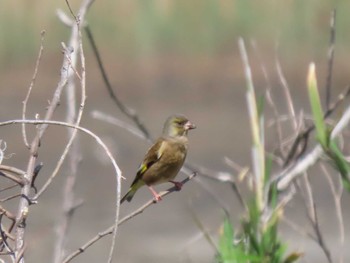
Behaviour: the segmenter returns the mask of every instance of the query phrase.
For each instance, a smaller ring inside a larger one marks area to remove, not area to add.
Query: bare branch
[[[234,178],[233,175],[227,172],[219,171],[214,171],[212,170],[199,165],[187,164],[188,167],[190,167],[191,171],[197,171],[201,176],[218,182],[231,184],[230,185],[238,200],[242,208],[247,208],[247,206],[244,200],[241,192],[238,185],[239,181]],[[211,194],[211,195],[220,206],[228,213],[229,209],[225,206],[223,201],[213,193],[212,192],[209,188],[209,187],[204,186],[202,182],[201,181],[200,183],[197,177],[196,183],[198,181],[205,190]],[[236,176],[240,179],[241,174],[245,173],[244,174],[248,173],[248,169],[247,168],[243,168],[240,172],[240,175]]]
[[[115,160],[110,152],[108,148],[98,136],[89,130],[85,128],[67,123],[58,121],[40,120],[24,120],[18,119],[20,120],[11,120],[3,122],[0,122],[0,126],[4,126],[18,124],[24,123],[28,124],[39,125],[47,125],[45,126],[52,125],[61,126],[79,130],[90,136],[94,138],[97,143],[103,148],[110,160],[113,165],[114,168],[117,176],[121,178],[125,179],[122,175],[121,171],[118,166]],[[40,195],[40,190],[37,195],[32,199],[36,200]]]
[[[314,209],[313,207],[315,221],[313,225],[314,229],[315,230],[318,241],[319,244],[325,254],[327,259],[329,263],[332,263],[333,261],[331,257],[331,255],[329,249],[325,243],[323,236],[321,232],[320,226],[318,218],[318,214],[316,209],[316,205],[317,204],[313,203]]]
[[[36,62],[35,69],[33,75],[32,80],[29,87],[27,94],[24,101],[23,100],[22,119],[25,120],[26,118],[26,110],[28,101],[33,87],[34,87],[38,71],[38,70],[42,56],[44,47],[43,44],[45,35],[45,31],[42,31],[41,34],[41,40],[40,47]],[[24,142],[24,143],[29,150],[30,148],[30,146],[28,142],[25,128],[25,124],[23,124],[22,127],[22,134]]]
[[[67,6],[71,14],[74,18],[77,23],[78,21],[78,19],[74,13],[72,9],[68,0],[65,0]],[[82,5],[83,8],[85,8],[85,6],[86,5]],[[89,6],[86,7],[87,9],[88,7]]]
[[[19,169],[15,167],[4,165],[0,165],[0,170],[10,172],[16,174],[20,176],[24,176],[25,174],[25,172],[24,171]]]
[[[296,115],[292,98],[291,97],[290,90],[287,82],[283,73],[279,60],[277,56],[275,60],[276,65],[276,69],[284,92],[285,92],[285,97],[286,97],[288,109],[290,116],[292,116],[291,121],[292,119],[292,125],[294,129],[297,129]]]
[[[63,260],[62,263],[67,263],[69,262],[77,256],[82,253],[86,251],[86,249],[104,237],[113,233],[114,231],[115,226],[113,223],[113,225],[98,234],[72,253]],[[139,214],[140,214],[150,206],[156,204],[155,200],[152,199],[133,212],[123,218],[118,222],[118,226],[122,224],[131,219]],[[158,194],[162,197],[163,197],[179,190],[174,186],[165,191],[164,191]],[[185,184],[191,180],[196,176],[196,173],[194,173],[189,176],[180,182],[183,184]]]
[[[251,44],[259,60],[260,66],[267,84],[265,93],[266,95],[266,99],[271,108],[273,112],[274,118],[276,120],[279,118],[280,115],[277,109],[277,107],[272,97],[272,93],[271,82],[268,75],[266,67],[262,59],[261,60],[261,55],[258,49],[257,45],[255,41],[251,41]],[[276,132],[278,139],[278,146],[280,151],[284,156],[284,151],[282,141],[283,136],[282,133],[282,128],[279,122],[276,121]]]
[[[307,216],[316,235],[314,240],[315,240],[323,251],[329,263],[333,262],[331,257],[330,252],[324,240],[320,227],[317,210],[316,208],[316,204],[314,200],[312,188],[307,174],[303,174],[305,175],[300,179],[302,179],[301,184],[304,188],[305,190],[305,194],[301,194],[304,201],[304,203],[307,209]]]

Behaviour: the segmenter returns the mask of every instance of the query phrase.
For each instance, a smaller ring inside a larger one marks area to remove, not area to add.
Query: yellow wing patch
[[[148,168],[146,164],[141,164],[138,170],[138,173],[143,174]]]
[[[143,174],[148,170],[148,168],[158,161],[162,156],[166,147],[166,142],[162,141],[164,142],[160,142],[160,144],[159,149],[158,146],[159,144],[155,144],[148,152],[144,161],[140,166],[138,170],[138,174],[142,175]],[[158,148],[154,151],[151,150],[154,149],[154,147]]]

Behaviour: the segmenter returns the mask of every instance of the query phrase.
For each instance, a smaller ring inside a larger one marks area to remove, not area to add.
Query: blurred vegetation
[[[308,52],[325,57],[329,36],[329,26],[330,12],[337,7],[337,53],[340,60],[350,40],[347,26],[349,18],[347,12],[350,8],[350,1],[344,0],[333,1],[299,0],[282,1],[274,0],[259,1],[247,0],[140,0],[128,1],[107,0],[96,1],[88,16],[88,21],[102,50],[118,55],[134,56],[172,53],[188,55],[206,54],[215,56],[237,48],[238,35],[248,39],[255,38],[260,45],[274,47],[278,42],[286,56],[295,57]],[[0,50],[1,68],[20,61],[31,60],[36,57],[42,29],[46,31],[45,52],[57,53],[60,49],[60,42],[67,40],[68,32],[54,14],[58,7],[67,10],[65,1],[58,1],[53,4],[48,1],[13,1],[0,2]],[[275,186],[271,185],[268,203],[269,207],[276,209],[262,228],[263,215],[255,198],[247,207],[247,217],[242,219],[240,231],[236,231],[231,224],[229,218],[225,219],[218,247],[217,262],[277,262],[290,263],[299,259],[298,252],[287,255],[286,246],[280,239],[278,232],[280,221],[276,200],[277,196]],[[329,134],[325,127],[319,132],[323,134],[324,146],[335,166],[342,174],[349,174],[349,165],[335,144],[328,145]],[[345,187],[350,190],[349,177],[342,179]],[[269,179],[270,171],[265,171],[264,184]],[[72,3],[73,9],[81,2]],[[322,112],[319,108],[317,115],[321,117]],[[320,125],[324,125],[322,118],[319,118]],[[264,185],[264,190],[270,186]]]
[[[328,43],[329,21],[330,13],[333,8],[337,8],[338,12],[337,27],[337,44],[346,46],[349,39],[347,32],[348,16],[345,12],[350,9],[350,1],[344,0],[319,2],[315,0],[306,1],[302,0],[286,1],[271,0],[265,1],[241,0],[196,0],[192,1],[180,0],[176,1],[166,0],[138,0],[130,1],[107,0],[96,2],[88,17],[89,22],[93,29],[99,42],[107,49],[116,53],[131,55],[159,52],[203,53],[221,53],[236,47],[237,36],[258,39],[260,44],[266,42],[273,46],[278,43],[293,56],[301,52],[301,50],[309,47],[314,52]],[[0,44],[0,56],[2,64],[36,55],[40,38],[40,30],[47,30],[46,49],[57,52],[57,47],[62,40],[66,39],[66,30],[54,14],[57,8],[67,9],[64,1],[22,1],[15,0],[0,2],[0,35],[2,40]],[[73,10],[78,3],[72,2]]]

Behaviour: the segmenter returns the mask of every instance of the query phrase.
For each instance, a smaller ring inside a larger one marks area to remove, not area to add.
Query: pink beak
[[[189,121],[187,121],[184,126],[185,130],[195,129],[197,127]]]

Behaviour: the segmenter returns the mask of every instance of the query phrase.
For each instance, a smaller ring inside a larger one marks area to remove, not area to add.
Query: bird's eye
[[[177,125],[182,126],[187,122],[183,120],[177,120],[176,123]]]

